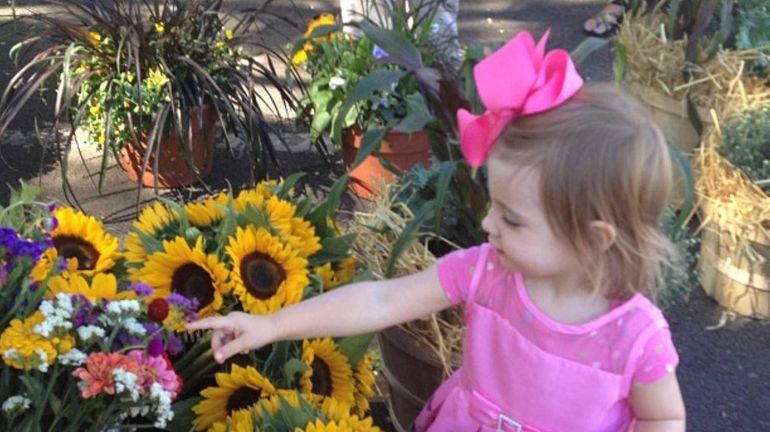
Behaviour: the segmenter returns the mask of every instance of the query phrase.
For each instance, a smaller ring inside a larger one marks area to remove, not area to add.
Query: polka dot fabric
[[[619,302],[607,313],[589,322],[577,325],[563,324],[552,319],[538,309],[530,299],[522,275],[508,272],[501,264],[494,248],[489,252],[486,262],[478,263],[481,246],[458,251],[443,257],[439,264],[439,278],[449,300],[456,304],[467,300],[469,285],[478,265],[483,266],[479,288],[474,301],[501,314],[511,323],[522,336],[545,351],[572,361],[625,377],[627,389],[633,384],[649,384],[672,372],[678,363],[678,356],[672,342],[668,325],[659,309],[639,293],[625,302]]]

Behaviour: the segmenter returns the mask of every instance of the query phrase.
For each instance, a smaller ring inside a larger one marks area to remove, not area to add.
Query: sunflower
[[[316,419],[308,424],[300,431],[307,432],[363,432],[372,431],[370,432],[381,431],[378,427],[370,425],[368,426],[361,422],[354,422],[349,419],[345,419],[338,421],[332,420],[325,422],[319,419]]]
[[[350,413],[347,406],[332,398],[325,398],[320,408],[321,413],[330,421],[334,421],[338,426],[342,426],[345,431],[349,430],[356,432],[380,432],[380,428],[374,426],[372,417],[361,417]]]
[[[353,373],[346,357],[339,349],[333,339],[329,338],[303,341],[303,348],[302,361],[311,368],[303,373],[300,378],[300,388],[304,395],[312,402],[320,405],[324,398],[331,397],[351,408],[355,403]]]
[[[223,219],[224,213],[221,207],[226,206],[228,202],[228,194],[223,192],[214,197],[198,202],[191,202],[186,204],[184,208],[187,217],[191,224],[199,228],[209,227],[215,225]]]
[[[266,415],[275,415],[282,407],[282,400],[293,408],[300,409],[300,394],[295,390],[276,389],[276,394],[262,399],[256,404],[248,409],[244,409],[236,411],[229,416],[223,421],[213,424],[209,431],[212,432],[223,432],[227,431],[236,432],[242,431],[247,432],[252,432],[254,429],[254,420],[262,420]]]
[[[355,391],[354,396],[355,400],[355,404],[353,408],[353,413],[363,416],[369,409],[369,401],[374,394],[375,377],[373,371],[373,367],[375,355],[373,351],[367,351],[356,366],[354,371]]]
[[[134,292],[129,290],[119,292],[116,277],[112,274],[96,273],[92,279],[90,284],[85,278],[77,274],[69,274],[59,275],[52,278],[49,284],[46,296],[50,298],[55,296],[60,293],[71,295],[81,295],[87,298],[91,302],[97,302],[101,300],[108,300],[110,301],[134,298],[136,296]]]
[[[334,15],[330,13],[322,13],[315,16],[308,24],[306,31],[304,35],[307,39],[317,27],[333,25],[336,23],[336,19]],[[301,64],[307,61],[309,52],[313,51],[314,47],[310,41],[306,41],[303,46],[303,48],[295,53],[292,58],[292,64],[296,66]],[[332,35],[317,37],[312,40],[326,40],[332,37]]]
[[[267,378],[262,376],[256,369],[250,366],[242,367],[234,363],[230,372],[222,372],[215,375],[217,386],[204,389],[201,393],[204,399],[192,408],[197,417],[194,421],[195,428],[199,431],[206,430],[213,425],[220,422],[226,422],[228,417],[232,417],[239,412],[247,412],[262,401],[269,401],[270,397],[278,394],[272,383]],[[238,414],[237,419],[243,423],[244,415]]]
[[[125,239],[125,250],[124,254],[129,266],[129,272],[132,273],[146,261],[148,255],[142,237],[145,236],[152,237],[163,240],[162,233],[178,225],[180,219],[178,214],[159,201],[153,204],[144,208],[137,219],[132,226],[132,231],[128,233]]]
[[[278,238],[269,234],[264,228],[255,229],[252,225],[245,228],[237,228],[236,234],[230,238],[226,251],[232,262],[232,270],[234,290],[246,310],[251,313],[262,314],[270,313],[290,304],[299,302],[309,281],[307,266],[307,260],[299,256],[290,247],[284,246]]]
[[[48,339],[34,331],[35,327],[45,321],[45,316],[41,311],[36,311],[23,321],[19,319],[13,319],[0,336],[0,351],[6,364],[17,369],[30,370],[44,365],[50,365],[54,363],[59,353],[68,353],[74,345],[74,337],[65,333]]]
[[[229,293],[231,288],[228,271],[223,263],[218,260],[215,255],[207,255],[203,249],[202,238],[198,238],[194,247],[190,247],[184,238],[178,237],[173,240],[163,242],[163,251],[152,254],[141,269],[131,275],[131,280],[135,282],[144,282],[156,290],[154,297],[166,297],[172,293],[177,293],[189,298],[197,299],[199,306],[198,315],[202,317],[208,316],[221,308],[223,301],[223,295]]]
[[[264,207],[265,202],[274,195],[272,187],[278,186],[280,184],[275,181],[261,181],[254,189],[242,190],[234,200],[234,207],[237,212],[242,212],[250,205],[256,209],[260,209]]]
[[[58,253],[55,247],[51,247],[45,250],[38,261],[30,272],[30,276],[33,282],[40,283],[48,277],[54,269],[58,258]],[[76,270],[76,265],[72,265],[72,271]]]
[[[328,291],[348,282],[353,278],[357,264],[357,260],[353,257],[349,257],[339,262],[334,264],[328,262],[315,267],[314,272],[323,280],[323,290]]]
[[[89,275],[99,272],[104,272],[112,268],[119,255],[117,238],[105,232],[102,224],[96,219],[67,207],[61,207],[54,211],[53,215],[58,220],[58,227],[51,232],[53,242],[59,256],[66,260],[77,259],[77,271]]]

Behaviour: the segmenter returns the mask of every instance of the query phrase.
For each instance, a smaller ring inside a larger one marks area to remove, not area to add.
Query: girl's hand
[[[186,324],[187,331],[203,330],[213,330],[211,345],[215,361],[221,363],[236,354],[259,348],[272,342],[275,333],[272,319],[268,316],[252,315],[241,312],[232,312],[226,316],[206,318]]]

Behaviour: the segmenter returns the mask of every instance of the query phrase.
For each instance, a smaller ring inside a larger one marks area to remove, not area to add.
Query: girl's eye
[[[505,217],[502,218],[502,219],[505,224],[513,228],[515,228],[521,226],[520,224],[509,219]]]

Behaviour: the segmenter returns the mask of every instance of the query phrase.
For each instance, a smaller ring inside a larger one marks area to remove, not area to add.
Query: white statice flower
[[[155,407],[156,419],[153,426],[160,428],[164,428],[173,418],[174,414],[171,408],[171,400],[172,402],[171,394],[162,387],[159,383],[156,382],[152,384],[150,391],[150,397]]]
[[[113,377],[115,384],[116,393],[128,393],[131,400],[135,402],[139,400],[140,396],[140,388],[137,382],[137,375],[122,368],[117,368],[113,370]]]
[[[28,398],[22,395],[16,395],[8,398],[2,405],[2,410],[5,415],[9,417],[13,417],[26,410],[31,406],[32,401]]]
[[[48,356],[47,352],[41,349],[36,349],[35,352],[36,355],[39,360],[39,365],[38,363],[36,367],[39,371],[43,373],[47,373],[49,368],[48,361]]]
[[[93,338],[102,338],[106,336],[106,333],[104,329],[98,326],[94,325],[85,325],[78,328],[77,330],[79,338],[84,342],[88,342]]]
[[[14,348],[9,348],[8,350],[4,351],[2,355],[4,359],[6,359],[10,361],[14,361],[19,359],[19,355],[18,351]]]
[[[42,312],[45,317],[44,321],[35,326],[33,330],[36,333],[46,338],[50,338],[57,329],[66,331],[72,328],[72,319],[74,312],[74,308],[70,296],[65,294],[60,293],[53,300],[44,300],[40,305],[38,309]]]
[[[147,332],[144,326],[138,322],[134,317],[125,320],[122,325],[129,333],[135,336],[146,336]]]
[[[345,78],[344,78],[340,76],[335,76],[330,79],[329,84],[329,89],[334,90],[345,86],[346,82]]]
[[[136,300],[120,300],[109,303],[106,309],[107,313],[115,317],[119,317],[124,315],[131,316],[138,316],[140,309],[140,303]]]
[[[67,366],[79,366],[83,364],[87,358],[86,354],[79,350],[74,348],[64,354],[58,355],[57,359],[60,364]]]

